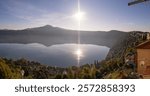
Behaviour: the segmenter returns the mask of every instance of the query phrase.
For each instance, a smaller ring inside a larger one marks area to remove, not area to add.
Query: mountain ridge
[[[23,30],[0,30],[0,43],[21,43],[25,44],[32,43],[39,43],[43,44],[47,46],[49,46],[57,44],[73,43],[77,43],[78,41],[78,31],[76,30],[70,30],[57,27],[54,27],[50,25],[44,25],[46,26],[32,28],[28,28]],[[120,31],[112,30],[110,31],[80,31],[80,36],[82,45],[83,44],[88,44],[99,45],[106,46],[110,48],[117,42],[119,38],[124,38],[127,34],[126,32]]]

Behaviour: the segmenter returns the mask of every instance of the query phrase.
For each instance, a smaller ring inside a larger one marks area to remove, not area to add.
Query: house
[[[141,44],[136,47],[137,51],[136,61],[137,63],[137,70],[138,74],[140,74],[145,77],[146,76],[150,77],[150,41],[148,37],[148,40],[145,42]]]

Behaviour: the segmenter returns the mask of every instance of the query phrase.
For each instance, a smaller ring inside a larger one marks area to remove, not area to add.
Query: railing
[[[135,0],[137,1],[130,2],[129,1],[128,6],[134,5],[140,3],[150,1],[150,0]]]

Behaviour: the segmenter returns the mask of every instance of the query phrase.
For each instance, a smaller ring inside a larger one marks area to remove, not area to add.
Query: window
[[[145,64],[145,61],[140,61],[140,65],[142,68]]]

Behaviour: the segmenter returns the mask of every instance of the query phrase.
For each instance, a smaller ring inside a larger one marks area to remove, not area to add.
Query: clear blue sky
[[[24,29],[24,28],[41,26],[49,24],[54,26],[61,27],[69,29],[77,29],[77,23],[73,16],[77,10],[77,0],[0,0],[0,29]],[[130,31],[134,30],[145,31],[150,31],[150,2],[144,3],[143,3],[130,7],[127,6],[127,3],[134,0],[81,0],[81,10],[86,13],[85,14],[85,18],[81,23],[81,29],[84,30],[117,30]]]

